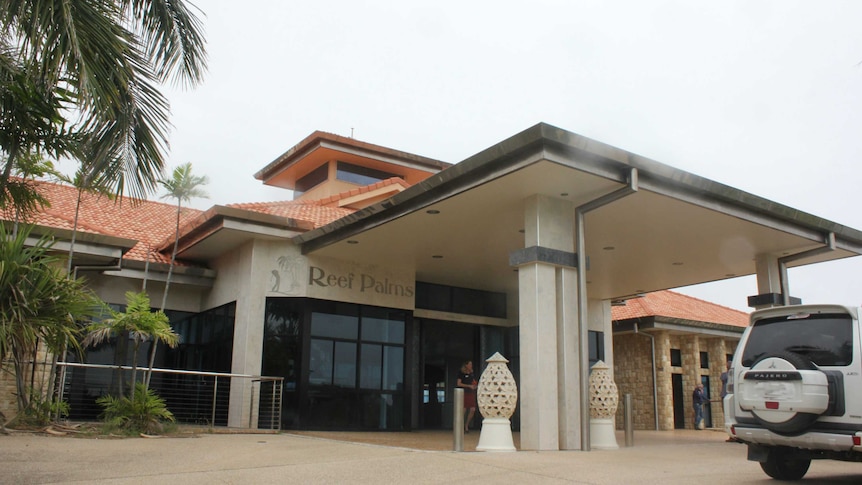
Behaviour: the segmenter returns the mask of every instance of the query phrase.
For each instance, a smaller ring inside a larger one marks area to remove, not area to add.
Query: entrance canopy
[[[546,124],[538,124],[433,176],[391,198],[325,226],[293,237],[305,253],[372,264],[415,266],[418,281],[517,294],[518,274],[509,263],[510,254],[524,248],[525,200],[534,195],[570,200],[576,207],[628,185],[634,175],[637,192],[586,214],[585,227],[587,267],[586,280],[590,299],[617,299],[638,294],[756,273],[755,258],[764,254],[780,258],[828,246],[834,236],[834,249],[805,256],[787,263],[791,267],[862,254],[861,232]]]

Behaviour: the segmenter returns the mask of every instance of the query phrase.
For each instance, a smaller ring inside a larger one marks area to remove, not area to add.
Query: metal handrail
[[[220,378],[223,384],[227,378],[228,389],[232,378],[244,380],[251,385],[248,427],[254,429],[254,417],[262,418],[254,406],[255,394],[263,392],[262,384],[271,384],[271,395],[267,394],[269,400],[268,407],[268,429],[281,430],[281,417],[283,397],[283,377],[201,371],[153,368],[152,372],[164,375],[172,375],[193,376],[212,379],[212,391],[211,395],[212,403],[209,410],[209,421],[210,427],[214,427],[217,420],[217,408],[220,402],[219,393],[221,387],[219,382]],[[61,369],[60,388],[61,395],[74,388],[75,383],[66,384],[66,372],[68,368],[76,368],[109,370],[132,371],[133,367],[126,365],[98,364],[90,364],[71,362],[60,362],[56,365]],[[173,404],[179,407],[172,410],[176,413],[183,410],[187,411],[180,402]],[[179,393],[175,398],[182,399],[190,394]],[[147,366],[137,368],[138,370],[149,371]],[[260,404],[267,405],[266,400]],[[262,426],[259,421],[257,427]],[[174,406],[169,404],[169,409]]]

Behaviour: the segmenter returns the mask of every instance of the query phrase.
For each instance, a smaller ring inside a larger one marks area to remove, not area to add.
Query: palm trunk
[[[181,211],[181,199],[178,199],[177,208],[175,228],[175,236],[169,269],[169,271],[164,290],[160,311],[164,311],[166,306],[166,302],[172,277],[178,246],[178,240]],[[158,341],[153,338],[149,359],[149,367],[145,377],[145,388],[149,390],[149,384],[154,366],[154,362],[157,348]]]
[[[132,402],[134,402],[135,396],[136,381],[137,365],[137,358],[139,346],[139,343],[136,338],[133,350],[132,374],[131,383],[130,398]]]
[[[79,186],[77,196],[75,212],[69,252],[67,266],[67,273],[71,278],[72,274],[72,264],[76,240],[77,231],[77,227],[79,219],[79,213],[82,200],[83,188]]]

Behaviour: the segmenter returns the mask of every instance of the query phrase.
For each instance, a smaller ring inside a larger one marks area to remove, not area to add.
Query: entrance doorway
[[[673,406],[674,429],[685,429],[685,411],[684,398],[685,394],[683,388],[683,378],[682,374],[672,374],[672,384]]]
[[[713,425],[712,420],[711,406],[711,402],[706,402],[703,406],[704,426],[711,429]],[[710,377],[705,375],[701,377],[701,381],[704,387],[704,393],[707,397],[711,395],[710,388]]]
[[[432,320],[420,321],[421,343],[422,394],[420,398],[421,407],[419,428],[424,429],[452,429],[454,397],[454,390],[458,373],[463,362],[467,360],[473,360],[477,379],[481,368],[477,361],[480,326],[469,324]],[[478,413],[473,422],[473,427],[479,428],[480,420]]]

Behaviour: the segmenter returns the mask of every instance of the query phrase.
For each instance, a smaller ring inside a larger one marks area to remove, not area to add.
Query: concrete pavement
[[[111,483],[122,484],[161,483],[186,485],[220,483],[232,484],[265,483],[407,483],[411,484],[464,483],[476,484],[519,483],[554,484],[756,484],[777,483],[762,473],[758,464],[746,461],[746,446],[726,442],[724,433],[708,431],[636,431],[634,447],[610,451],[579,451],[487,453],[477,452],[428,451],[402,446],[388,433],[358,433],[371,439],[390,440],[388,446],[350,441],[350,434],[318,434],[314,436],[291,434],[202,434],[181,438],[140,438],[118,439],[57,437],[40,434],[18,433],[0,437],[0,483],[31,484],[58,483]],[[809,483],[834,484],[862,483],[862,464],[814,461],[806,479]],[[423,432],[405,433],[402,442],[446,440],[451,444],[451,434],[437,432],[422,440]],[[618,434],[620,446],[624,436]]]

